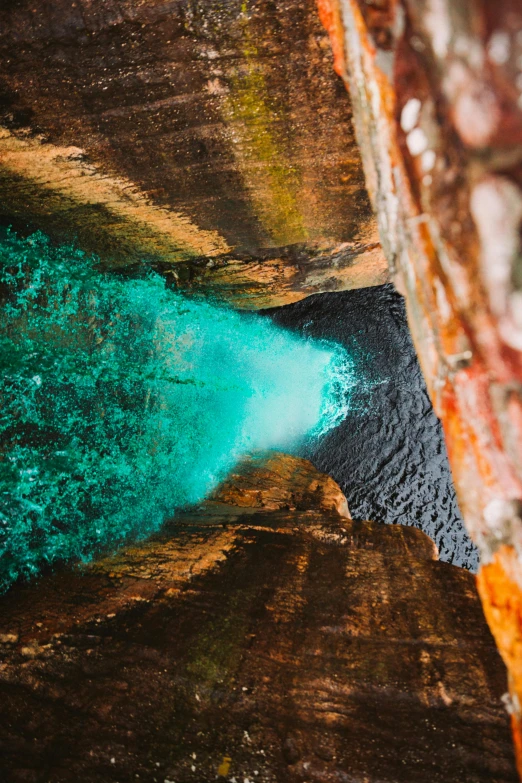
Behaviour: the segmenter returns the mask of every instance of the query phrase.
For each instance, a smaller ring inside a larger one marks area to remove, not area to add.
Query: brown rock
[[[319,510],[329,512],[333,511],[343,517],[350,518],[346,499],[339,487],[333,479],[316,471],[308,461],[278,452],[259,453],[242,461],[228,478],[214,491],[205,505],[206,509],[217,504],[247,509],[251,513],[253,509],[260,511],[291,510],[308,511]]]
[[[2,625],[19,633],[18,643],[5,649],[0,670],[0,770],[5,780],[64,781],[214,781],[216,777],[279,782],[321,780],[414,782],[511,781],[516,780],[507,716],[499,699],[505,687],[503,669],[481,612],[471,574],[437,560],[432,542],[415,528],[352,521],[336,511],[341,493],[335,484],[303,461],[278,455],[248,462],[208,503],[182,516],[154,540],[81,568],[64,570],[0,598]],[[310,506],[307,511],[287,509],[289,496]],[[43,650],[39,657],[24,658],[24,647]],[[248,491],[260,488],[263,502]]]
[[[250,4],[153,0],[137,4],[132,1],[43,0],[39,4],[3,2],[0,14],[0,191],[5,222],[41,228],[60,240],[76,238],[84,249],[96,251],[106,264],[129,268],[146,261],[167,274],[172,283],[187,290],[205,290],[248,310],[287,303],[318,291],[341,290],[386,282],[388,274],[364,185],[361,162],[352,131],[350,102],[331,70],[327,40],[316,15],[313,0],[289,0],[283,4],[254,0]]]

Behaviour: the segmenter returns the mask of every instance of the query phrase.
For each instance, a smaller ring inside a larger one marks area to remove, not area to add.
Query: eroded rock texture
[[[263,0],[213,2],[193,0],[106,0],[99,2],[60,0],[19,0],[0,7],[0,197],[5,221],[24,227],[39,227],[60,239],[76,237],[83,248],[97,252],[107,264],[129,267],[146,261],[165,271],[182,288],[209,291],[246,309],[299,300],[308,293],[384,283],[388,275],[366,191],[359,153],[353,135],[349,100],[331,69],[331,53],[312,0],[273,3]]]
[[[169,532],[94,564],[44,577],[39,584],[18,588],[1,599],[0,730],[0,768],[3,780],[40,782],[174,781],[183,783],[217,780],[397,782],[516,781],[507,715],[499,699],[506,685],[503,667],[484,620],[471,574],[437,560],[433,543],[417,529],[350,521],[340,488],[305,461],[274,454],[267,460],[249,460],[206,504],[176,520],[176,537]]]
[[[521,684],[517,672],[520,665],[522,558],[522,320],[521,234],[522,206],[522,101],[521,95],[522,13],[519,3],[506,0],[490,3],[467,0],[455,4],[447,0],[393,0],[376,3],[359,0],[318,0],[321,17],[332,36],[337,69],[349,86],[369,191],[378,214],[380,233],[397,287],[406,294],[411,328],[436,412],[443,422],[459,501],[468,529],[478,544],[485,570],[480,583],[487,613],[513,677],[515,715],[520,719]],[[513,590],[511,600],[497,599],[489,576],[501,573],[499,586],[510,580]]]

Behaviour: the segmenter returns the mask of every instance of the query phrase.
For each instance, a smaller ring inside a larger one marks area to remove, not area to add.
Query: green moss
[[[242,590],[229,598],[225,615],[220,614],[215,621],[205,625],[205,629],[191,649],[191,659],[187,666],[188,673],[209,686],[232,677],[237,668],[244,650],[244,642],[248,627],[249,608],[256,595],[256,590],[243,586]]]
[[[225,102],[229,122],[240,139],[240,152],[245,158],[244,173],[260,218],[275,244],[282,245],[306,241],[308,234],[299,204],[298,195],[302,187],[298,171],[287,162],[285,144],[278,138],[276,130],[284,115],[284,107],[271,105],[262,64],[250,27],[247,2],[243,0],[241,8],[243,23],[242,51],[247,72],[235,74],[230,83],[231,91]],[[255,169],[255,164],[262,164],[258,179],[248,180],[255,176],[248,169]]]

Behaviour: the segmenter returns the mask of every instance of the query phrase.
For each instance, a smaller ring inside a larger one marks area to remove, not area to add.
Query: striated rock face
[[[504,687],[502,668],[484,623],[471,575],[436,561],[432,543],[418,531],[351,521],[339,489],[308,466],[279,456],[264,464],[252,462],[228,481],[205,506],[186,514],[161,536],[90,566],[60,572],[2,597],[0,770],[13,781],[211,781],[217,777],[269,781],[513,781],[515,777],[505,714],[498,701]],[[0,197],[4,221],[22,229],[42,228],[57,240],[76,239],[82,248],[99,253],[106,265],[132,274],[145,261],[185,290],[203,291],[250,309],[296,301],[310,293],[383,283],[388,276],[364,186],[347,97],[329,71],[330,54],[312,2],[134,0],[6,0],[0,10]],[[510,670],[514,727],[520,719],[521,568],[520,563],[522,433],[520,292],[521,140],[519,11],[515,2],[450,4],[449,0],[319,0],[321,16],[333,38],[336,67],[350,85],[367,182],[378,215],[380,235],[396,284],[406,294],[414,336],[437,412],[443,420],[463,513],[485,559],[479,582],[488,618]]]
[[[1,4],[0,13],[0,194],[5,223],[41,228],[60,240],[77,238],[82,248],[97,252],[107,264],[128,268],[146,261],[160,268],[184,289],[210,291],[242,308],[253,309],[295,301],[316,291],[339,290],[382,283],[389,278],[364,184],[360,158],[352,131],[350,101],[332,71],[328,40],[318,20],[313,0],[200,2],[191,0],[102,1],[23,0]]]
[[[507,717],[499,699],[505,687],[503,668],[483,618],[471,574],[437,560],[433,543],[417,529],[350,521],[340,488],[303,460],[273,455],[248,461],[206,504],[176,520],[176,537],[169,532],[96,563],[45,577],[37,584],[21,587],[0,599],[2,617],[0,679],[0,771],[8,781],[176,781],[182,783],[225,780],[391,782],[516,781]]]
[[[513,677],[514,713],[520,720],[520,682],[514,660],[520,661],[522,565],[522,277],[520,233],[522,217],[522,107],[520,66],[522,55],[522,11],[519,3],[504,0],[494,3],[409,0],[372,3],[359,0],[319,0],[320,17],[332,36],[336,67],[349,86],[369,191],[377,211],[381,238],[397,287],[406,294],[411,328],[434,406],[443,423],[459,501],[469,531],[480,548],[484,570],[479,581],[487,615]],[[511,598],[507,601],[504,586],[511,584]]]

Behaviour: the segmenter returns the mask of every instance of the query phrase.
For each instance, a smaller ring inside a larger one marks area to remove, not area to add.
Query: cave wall
[[[164,271],[173,284],[188,290],[204,290],[247,310],[296,301],[309,293],[381,284],[388,278],[351,123],[351,105],[341,83],[332,72],[329,45],[312,0],[302,2],[165,0],[88,2],[84,0],[16,0],[0,7],[0,194],[4,221],[24,228],[41,228],[61,241],[76,239],[82,248],[98,253],[106,265],[130,270],[144,261]]]
[[[522,550],[522,280],[521,276],[522,162],[522,100],[521,96],[522,14],[519,3],[435,0],[394,0],[372,3],[361,0],[318,0],[319,13],[332,38],[336,70],[344,78],[351,95],[357,136],[361,149],[369,192],[377,213],[381,238],[397,288],[406,295],[410,326],[435,409],[443,424],[460,506],[468,528],[481,552],[482,567],[478,582],[485,611],[510,672],[515,739],[520,748]]]

